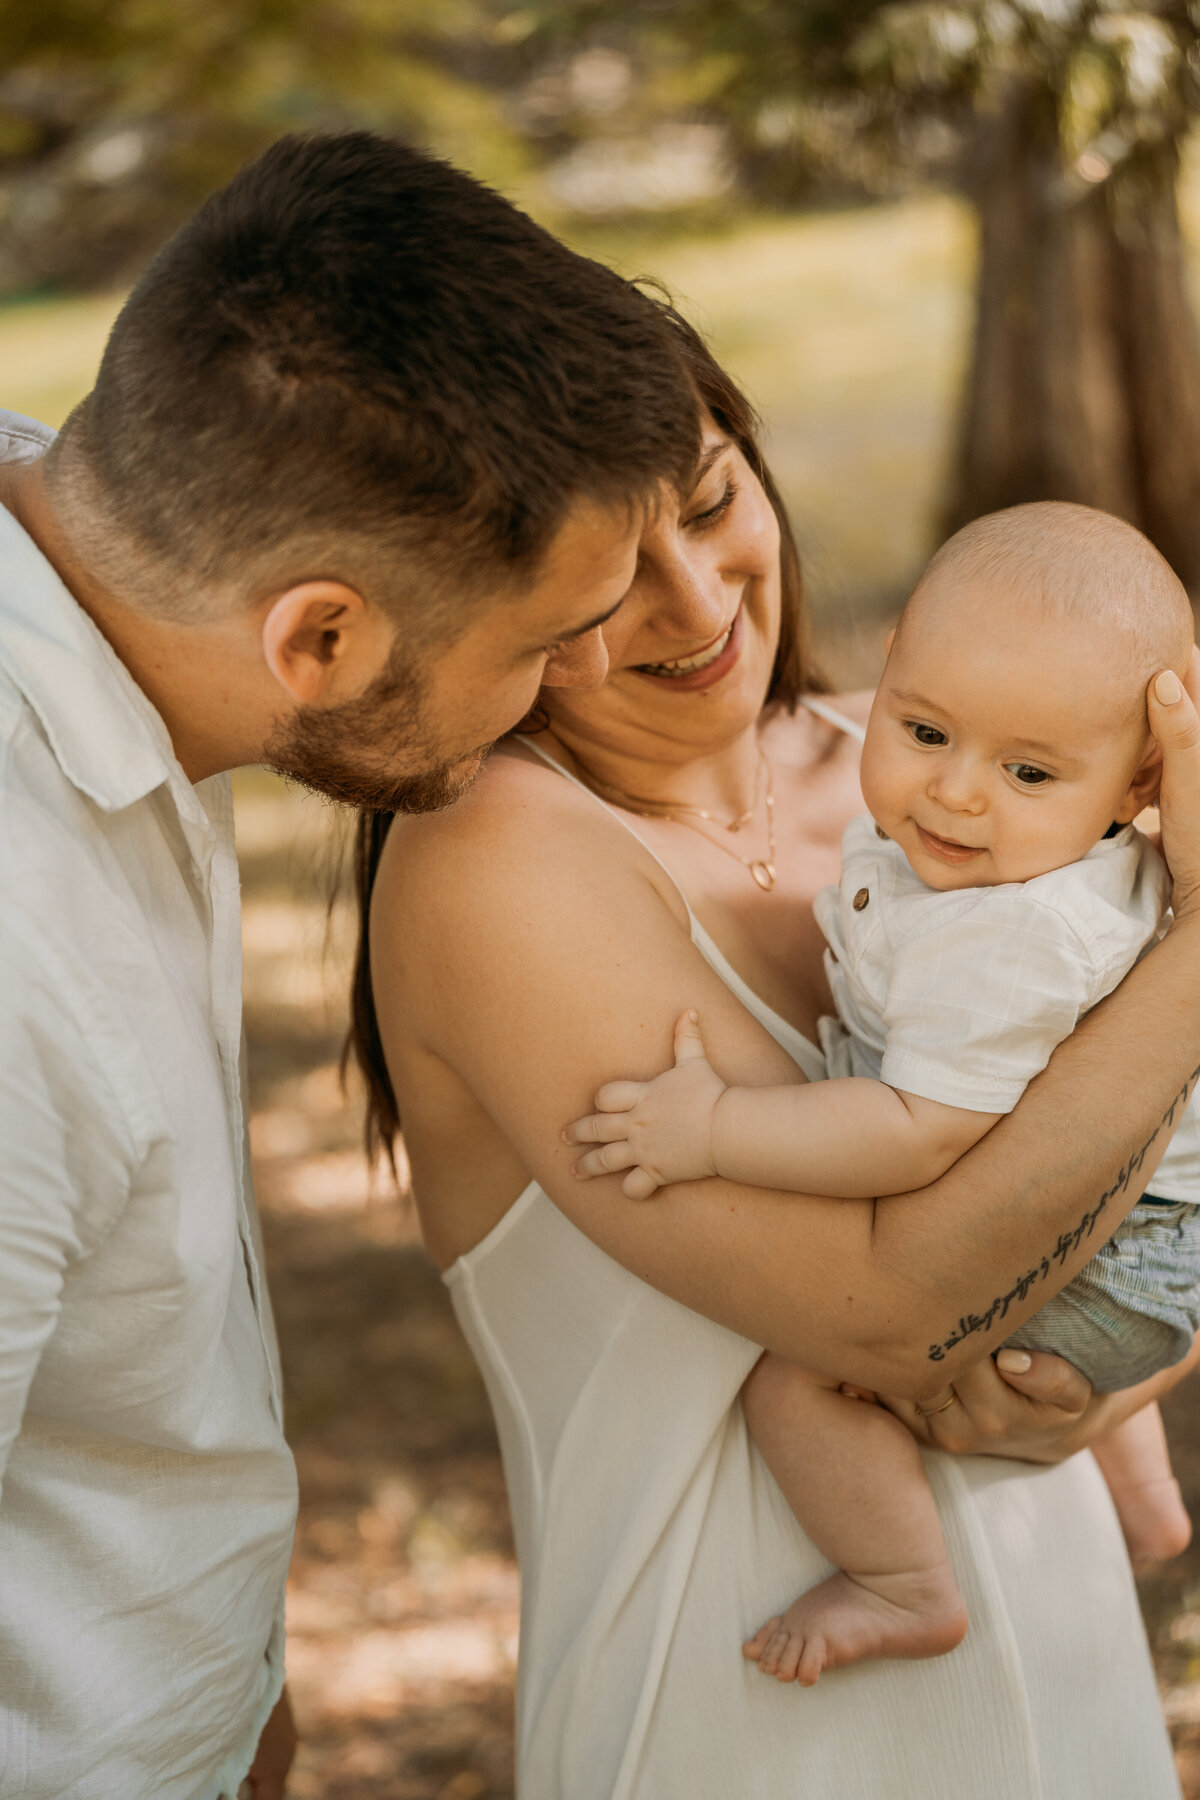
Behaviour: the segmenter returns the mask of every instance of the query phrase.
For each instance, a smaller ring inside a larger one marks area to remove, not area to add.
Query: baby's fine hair
[[[1015,599],[1101,630],[1114,640],[1121,640],[1131,682],[1142,690],[1155,671],[1169,666],[1182,675],[1194,640],[1194,620],[1187,592],[1167,561],[1141,532],[1111,514],[1064,501],[1024,504],[981,517],[961,529],[937,551],[919,578],[908,605],[912,608],[949,580],[1008,590]]]

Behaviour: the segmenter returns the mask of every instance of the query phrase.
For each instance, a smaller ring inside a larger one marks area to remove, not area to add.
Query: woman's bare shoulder
[[[615,894],[636,883],[668,890],[670,884],[644,846],[587,792],[519,749],[504,744],[494,752],[468,791],[454,804],[438,813],[397,818],[390,832],[376,886],[375,916],[402,918],[405,931],[420,930],[453,912],[480,914],[511,903],[536,904],[551,884],[558,894],[585,886],[594,902],[601,903],[607,887]],[[682,912],[682,904],[671,889],[666,898]]]

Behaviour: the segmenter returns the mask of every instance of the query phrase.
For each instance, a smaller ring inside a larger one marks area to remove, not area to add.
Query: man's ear
[[[1122,824],[1130,823],[1146,808],[1156,803],[1161,776],[1162,756],[1158,746],[1152,739],[1124,797],[1114,815],[1115,822]]]
[[[333,580],[316,580],[297,584],[269,602],[262,622],[262,645],[265,662],[277,682],[297,704],[312,706],[335,704],[359,695],[382,669],[389,653],[391,635],[383,616],[353,588]]]

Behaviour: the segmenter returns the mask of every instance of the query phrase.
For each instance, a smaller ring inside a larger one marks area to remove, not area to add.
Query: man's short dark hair
[[[698,451],[697,394],[660,307],[612,271],[571,251],[499,195],[458,170],[399,141],[361,133],[282,139],[207,201],[153,261],[116,320],[93,392],[70,419],[49,464],[51,480],[84,485],[102,514],[136,550],[133,598],[166,614],[195,615],[215,588],[251,595],[318,574],[345,580],[437,629],[451,603],[509,586],[535,569],[576,497],[637,508],[665,481],[685,486]]]

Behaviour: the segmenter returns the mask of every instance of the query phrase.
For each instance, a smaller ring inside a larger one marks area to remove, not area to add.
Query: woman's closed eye
[[[738,494],[738,487],[732,477],[728,477],[719,498],[712,504],[691,516],[688,525],[703,530],[713,525],[728,512]]]
[[[1028,787],[1040,787],[1049,783],[1053,778],[1048,771],[1024,762],[1012,762],[1004,765],[1005,769],[1020,785]]]

